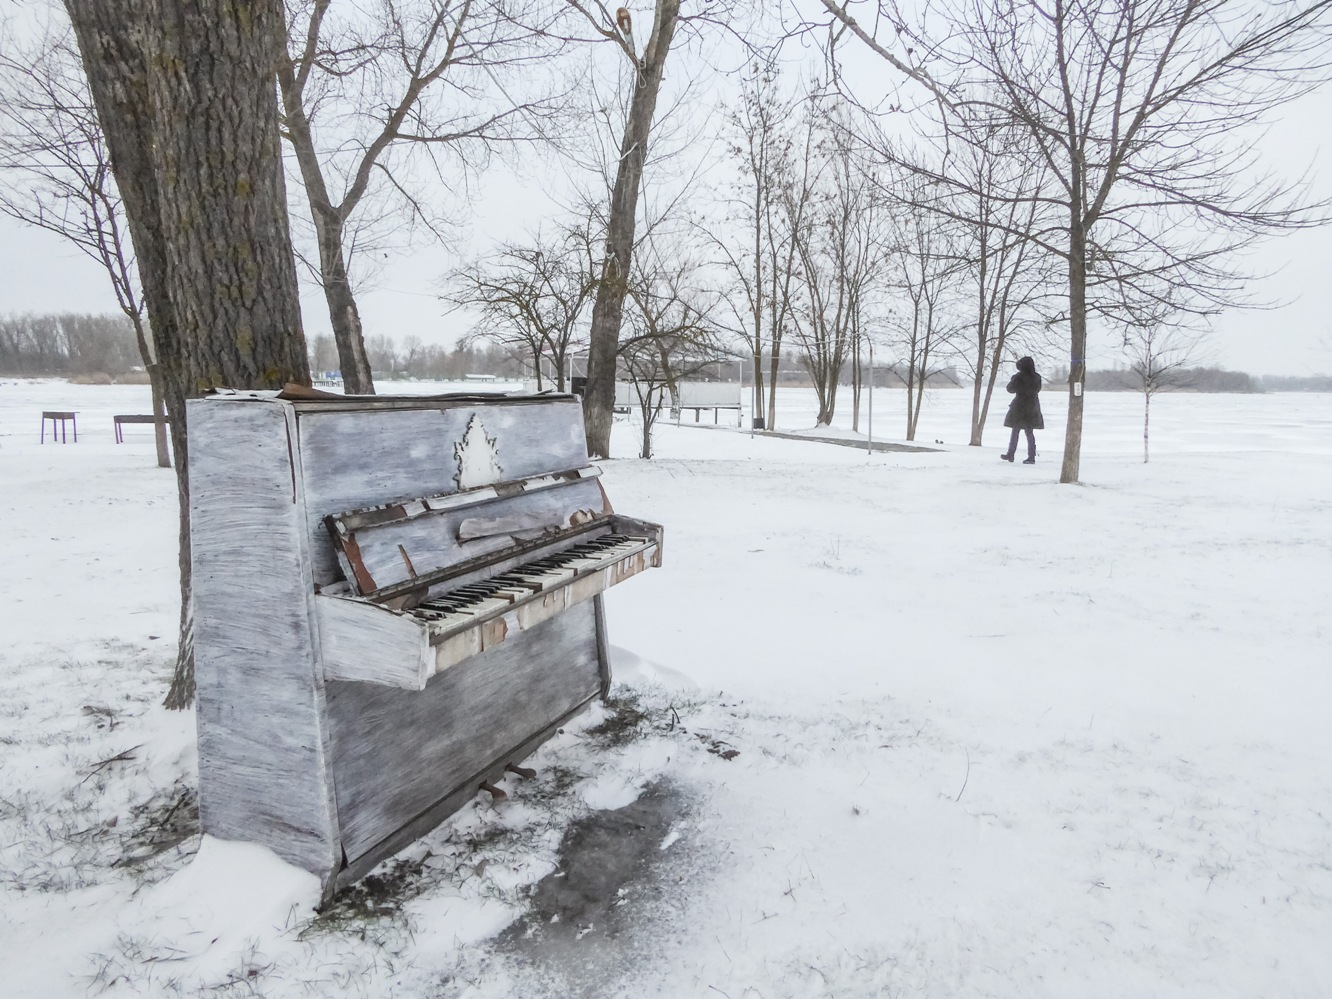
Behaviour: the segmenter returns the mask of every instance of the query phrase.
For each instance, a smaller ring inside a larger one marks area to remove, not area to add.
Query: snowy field
[[[442,997],[1102,997],[1327,997],[1332,979],[1332,669],[1332,395],[1160,396],[1153,405],[1152,463],[1141,463],[1141,399],[1124,393],[1089,396],[1080,486],[1057,485],[1063,412],[1051,392],[1036,466],[999,462],[1001,406],[983,449],[965,447],[968,398],[955,390],[930,396],[918,439],[938,452],[873,454],[845,447],[662,424],[654,461],[605,461],[605,486],[618,511],[666,525],[665,566],[606,595],[618,683],[613,695],[529,760],[538,778],[506,781],[506,803],[475,802],[317,919],[313,879],[253,847],[198,838],[192,716],[161,709],[177,623],[174,474],[156,468],[150,427],[132,427],[114,444],[111,414],[148,411],[147,388],[0,380],[0,505],[6,525],[0,607],[0,995],[19,997],[168,995]],[[79,444],[37,444],[42,409],[78,410]],[[875,439],[901,439],[903,396],[876,394]],[[790,431],[814,422],[811,393],[784,391],[777,426]],[[598,899],[559,893],[590,866],[613,869]],[[616,427],[617,453],[636,452],[636,426]]]

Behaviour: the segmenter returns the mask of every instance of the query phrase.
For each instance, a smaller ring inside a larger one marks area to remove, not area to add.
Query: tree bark
[[[1148,391],[1144,391],[1144,429],[1143,433],[1144,449],[1144,463],[1149,463],[1149,431],[1150,405],[1151,393]]]
[[[603,264],[592,313],[587,381],[583,403],[589,454],[609,458],[612,426],[618,346],[635,236],[637,207],[648,141],[663,76],[664,65],[679,17],[681,0],[657,0],[653,30],[637,70],[635,87],[621,145],[619,161],[611,199]]]
[[[1086,240],[1080,208],[1076,198],[1070,228],[1070,247],[1068,267],[1069,283],[1070,360],[1068,382],[1068,408],[1065,445],[1060,478],[1060,483],[1069,484],[1079,482],[1081,440],[1082,436],[1087,328],[1086,291]]]
[[[214,387],[277,388],[288,381],[310,384],[286,212],[278,129],[275,75],[285,40],[285,16],[280,0],[66,0],[135,246],[170,420],[180,503],[181,634],[176,669],[166,706],[180,709],[192,703],[194,687],[190,571],[188,448],[185,401]]]

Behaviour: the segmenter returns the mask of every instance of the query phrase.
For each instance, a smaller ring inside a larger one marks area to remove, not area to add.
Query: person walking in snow
[[[1036,371],[1033,357],[1025,356],[1017,360],[1017,372],[1009,381],[1007,391],[1014,396],[1004,421],[1005,426],[1012,429],[1007,452],[1000,456],[1002,460],[1013,462],[1015,455],[1020,431],[1025,431],[1028,448],[1028,455],[1023,464],[1034,464],[1036,452],[1034,430],[1045,428],[1038,395],[1042,386],[1042,378]]]

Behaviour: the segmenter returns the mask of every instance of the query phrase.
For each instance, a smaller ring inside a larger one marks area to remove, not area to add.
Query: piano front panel
[[[580,468],[588,463],[580,403],[561,399],[533,403],[506,402],[499,396],[495,402],[427,403],[418,409],[375,409],[372,402],[354,410],[321,411],[315,403],[300,407],[297,414],[300,465],[309,519],[306,525],[317,585],[326,585],[343,576],[321,519],[328,514],[459,491],[455,444],[463,440],[473,416],[479,417],[487,439],[494,441],[494,457],[504,481]]]
[[[466,786],[534,734],[599,694],[600,685],[594,604],[588,600],[433,677],[420,692],[376,684],[330,681],[326,685],[334,783],[342,843],[351,863],[460,786]]]

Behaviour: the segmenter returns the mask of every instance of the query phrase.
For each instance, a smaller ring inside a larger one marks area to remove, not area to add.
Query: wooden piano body
[[[217,837],[258,842],[322,878],[326,893],[356,879],[451,813],[531,752],[610,684],[602,590],[661,561],[661,528],[614,514],[587,456],[580,405],[572,396],[289,398],[273,393],[232,393],[189,402],[192,567],[202,829]]]

